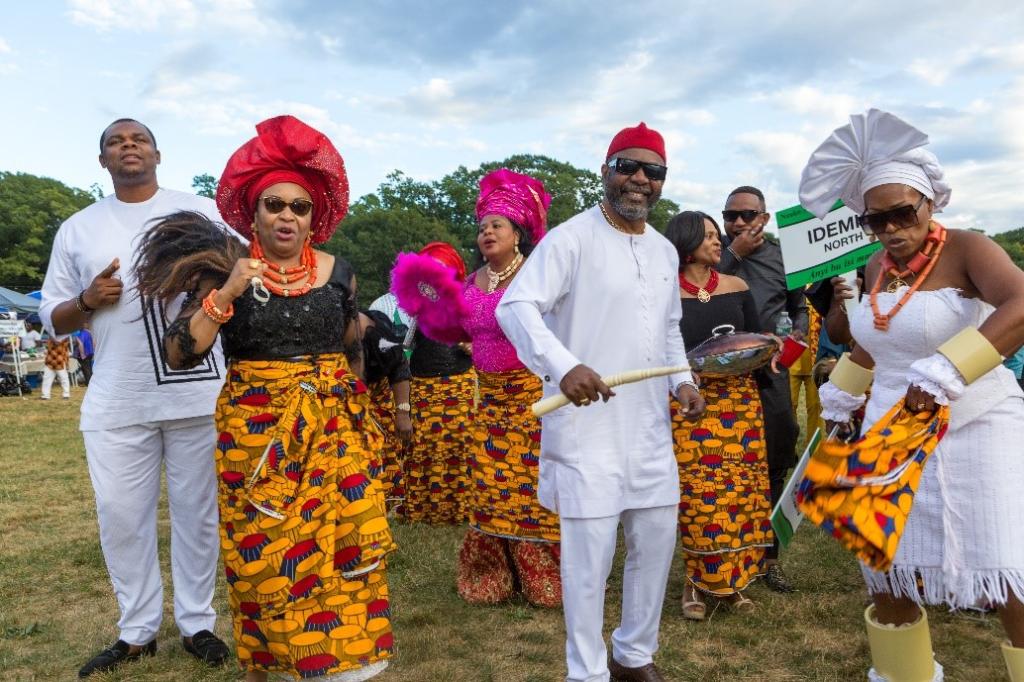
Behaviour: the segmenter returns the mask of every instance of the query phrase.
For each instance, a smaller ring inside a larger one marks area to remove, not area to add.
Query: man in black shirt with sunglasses
[[[774,334],[780,317],[785,310],[792,321],[794,338],[802,340],[808,329],[806,302],[802,289],[787,290],[781,249],[776,243],[766,240],[763,231],[770,218],[762,191],[754,187],[741,185],[730,193],[722,213],[727,239],[718,270],[723,273],[738,276],[747,282],[759,313],[762,331]],[[787,472],[796,462],[795,447],[799,432],[791,400],[788,371],[782,368],[777,375],[767,371],[758,373],[758,381],[764,414],[770,487],[773,503],[778,500],[785,486]],[[766,553],[766,584],[777,592],[792,592],[793,588],[778,563],[778,540]]]

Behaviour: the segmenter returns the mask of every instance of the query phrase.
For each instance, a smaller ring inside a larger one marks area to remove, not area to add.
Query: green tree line
[[[503,167],[541,179],[553,198],[547,218],[552,229],[577,213],[597,203],[603,195],[599,174],[545,156],[521,154],[471,169],[461,166],[438,180],[430,182],[417,181],[396,169],[376,190],[353,201],[348,216],[324,249],[350,260],[358,276],[360,301],[365,305],[387,290],[390,268],[398,251],[415,251],[431,241],[445,241],[460,247],[470,269],[476,264],[476,226],[475,205],[480,178],[492,170]],[[26,291],[41,287],[56,230],[67,217],[103,196],[96,185],[89,191],[71,187],[53,179],[15,172],[0,172],[0,286]],[[1020,268],[1024,268],[1024,227],[992,236]],[[662,231],[670,217],[681,209],[674,201],[662,199],[651,214],[650,223]],[[207,173],[193,177],[193,191],[204,196],[215,197],[217,180]]]

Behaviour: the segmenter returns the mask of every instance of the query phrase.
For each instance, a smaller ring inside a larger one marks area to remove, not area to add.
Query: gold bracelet
[[[853,396],[859,396],[864,395],[871,384],[873,379],[873,370],[865,368],[852,360],[849,353],[844,353],[839,360],[829,375],[829,382],[838,388]]]
[[[1002,363],[1003,357],[987,338],[974,327],[966,327],[941,345],[937,350],[950,361],[963,377],[966,384],[970,384]]]

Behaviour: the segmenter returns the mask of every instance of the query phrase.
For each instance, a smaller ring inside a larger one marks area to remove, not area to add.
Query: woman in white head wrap
[[[843,424],[865,400],[865,390],[872,385],[866,409],[865,430],[904,395],[909,410],[933,410],[935,404],[950,404],[950,427],[927,464],[891,570],[882,574],[863,568],[873,603],[865,613],[873,664],[868,679],[905,682],[943,679],[941,666],[933,661],[926,615],[919,603],[945,603],[959,609],[996,604],[1009,639],[1002,649],[1012,681],[1024,681],[1024,457],[1019,446],[1019,429],[1024,423],[1024,393],[1000,362],[1024,343],[1024,274],[995,243],[980,233],[945,228],[931,217],[949,202],[950,190],[936,156],[925,149],[929,137],[890,113],[872,109],[835,131],[811,156],[801,178],[800,197],[803,206],[821,218],[839,198],[859,215],[858,222],[885,247],[867,265],[865,284],[872,291],[850,318],[855,350],[843,358],[821,390],[823,418]]]

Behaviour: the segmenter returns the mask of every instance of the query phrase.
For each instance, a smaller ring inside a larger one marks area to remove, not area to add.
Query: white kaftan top
[[[195,368],[175,371],[166,365],[162,351],[163,333],[178,311],[170,310],[162,317],[159,309],[143,317],[143,307],[134,290],[135,280],[132,270],[138,239],[151,220],[181,210],[197,211],[216,221],[222,220],[214,202],[206,197],[161,188],[146,202],[125,203],[110,195],[66,219],[56,234],[42,293],[40,316],[44,325],[53,335],[52,312],[58,304],[76,297],[116,257],[120,259],[120,268],[115,274],[125,283],[119,303],[100,309],[92,315],[91,326],[95,349],[93,375],[82,405],[80,427],[84,431],[106,430],[144,423],[211,415],[224,378],[224,363],[218,338],[211,353]]]
[[[642,235],[628,235],[613,229],[595,206],[553,229],[535,249],[502,298],[495,314],[523,363],[543,379],[544,397],[558,394],[561,378],[581,362],[603,376],[632,369],[687,364],[680,329],[681,308],[678,281],[678,256],[673,245],[649,225]],[[567,406],[543,417],[538,497],[544,506],[567,518],[595,518],[615,515],[627,509],[676,505],[679,501],[678,471],[673,451],[668,394],[678,383],[692,379],[688,372],[618,387],[614,398],[584,407]]]

